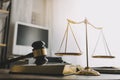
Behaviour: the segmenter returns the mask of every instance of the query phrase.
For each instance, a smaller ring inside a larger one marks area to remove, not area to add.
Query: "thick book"
[[[10,68],[10,73],[21,74],[19,73],[26,74],[36,74],[51,75],[65,75],[74,74],[76,71],[76,67],[73,65],[59,64],[52,64],[38,65],[39,66],[32,64],[34,65],[16,65]]]

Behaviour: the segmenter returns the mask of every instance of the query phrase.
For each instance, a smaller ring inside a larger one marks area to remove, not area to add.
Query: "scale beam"
[[[68,23],[75,24],[79,24],[84,23],[84,21],[78,22],[72,21],[74,20],[67,19]]]

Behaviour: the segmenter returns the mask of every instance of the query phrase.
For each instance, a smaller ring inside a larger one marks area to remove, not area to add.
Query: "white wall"
[[[54,20],[53,21],[53,42],[52,52],[54,57],[54,53],[57,52],[58,49],[60,45],[61,41],[63,37],[63,34],[66,28],[67,23],[66,19],[68,18],[77,21],[83,21],[85,18],[86,17],[89,21],[90,22],[97,27],[103,27],[104,32],[107,42],[112,54],[116,56],[116,58],[114,59],[95,59],[91,58],[91,54],[93,50],[95,43],[97,39],[96,38],[98,37],[98,33],[96,31],[94,34],[94,29],[91,29],[90,27],[89,33],[88,31],[90,37],[89,38],[89,58],[90,66],[119,66],[120,61],[120,57],[119,55],[120,51],[119,48],[120,40],[119,36],[120,32],[119,30],[120,30],[119,26],[120,26],[119,22],[120,20],[120,13],[119,9],[120,5],[119,6],[120,1],[118,0],[81,0],[53,0],[53,18],[50,20]],[[78,57],[62,57],[67,61],[71,62],[74,64],[79,64],[84,66],[86,65],[85,56],[85,40],[83,35],[85,35],[84,32],[84,28],[80,28],[80,30],[77,28],[75,31],[78,37],[77,37],[81,48],[83,52],[84,52],[82,56]],[[74,48],[73,46],[74,42],[69,43],[71,44],[69,49]],[[82,25],[77,25],[83,27],[84,27],[84,25],[80,24]],[[96,53],[98,53],[97,51]],[[83,38],[80,38],[81,37]]]
[[[44,26],[45,22],[45,1],[43,0],[33,0],[33,4],[32,13],[32,19],[31,23],[42,26]]]

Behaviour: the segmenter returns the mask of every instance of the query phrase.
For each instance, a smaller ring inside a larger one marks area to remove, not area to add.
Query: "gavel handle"
[[[30,53],[24,56],[19,56],[19,57],[8,60],[4,61],[6,62],[2,62],[1,61],[0,66],[4,66],[11,63],[21,60],[26,58],[30,58],[33,57],[33,53]]]

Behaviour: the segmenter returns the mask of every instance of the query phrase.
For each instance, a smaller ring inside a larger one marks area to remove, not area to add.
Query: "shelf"
[[[6,17],[9,13],[9,11],[0,9],[0,17]]]
[[[3,2],[7,2],[11,0],[3,0]]]
[[[9,11],[0,9],[0,18],[6,17],[8,15]],[[3,47],[7,45],[6,44],[0,43],[0,47],[3,46]]]
[[[0,47],[5,47],[6,45],[7,44],[0,43]]]

